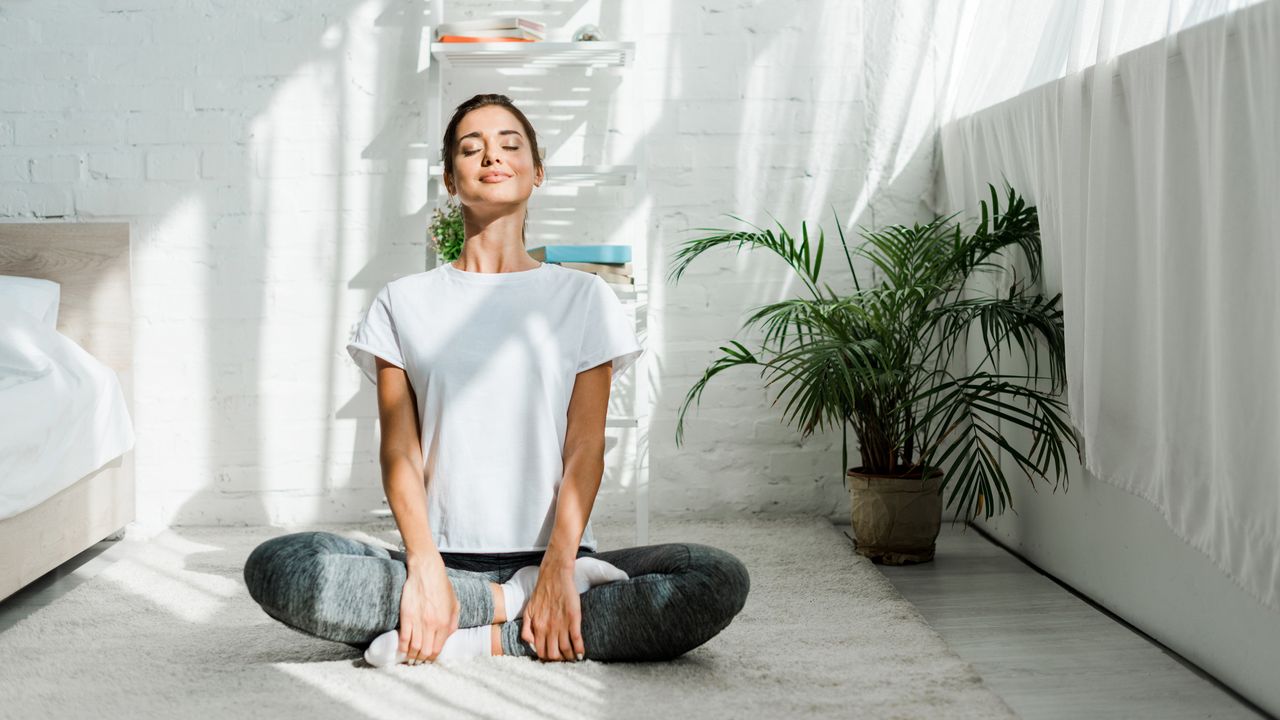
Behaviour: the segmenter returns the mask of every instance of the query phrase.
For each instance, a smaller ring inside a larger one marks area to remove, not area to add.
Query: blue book
[[[572,245],[564,244],[533,247],[527,250],[530,256],[543,262],[554,263],[574,262],[619,264],[631,262],[631,245],[606,245],[602,244],[592,245]]]

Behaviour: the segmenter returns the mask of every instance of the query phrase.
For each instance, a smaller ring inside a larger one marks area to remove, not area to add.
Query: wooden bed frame
[[[41,278],[61,283],[61,296],[57,329],[117,373],[129,412],[133,417],[130,246],[129,223],[0,222],[0,274]],[[0,521],[0,601],[105,538],[122,539],[124,527],[135,519],[135,486],[133,454],[131,450],[35,507]]]

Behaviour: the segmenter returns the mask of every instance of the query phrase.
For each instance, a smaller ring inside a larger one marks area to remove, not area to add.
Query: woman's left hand
[[[546,661],[566,661],[581,657],[585,650],[581,634],[581,605],[574,581],[574,567],[570,565],[559,569],[544,567],[540,569],[534,590],[526,605],[523,615],[521,639],[532,646],[539,659]]]

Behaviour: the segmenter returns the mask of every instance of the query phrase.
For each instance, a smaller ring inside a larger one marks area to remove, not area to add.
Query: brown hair
[[[463,118],[471,111],[481,107],[492,105],[500,106],[511,112],[518,120],[523,127],[528,140],[535,168],[545,172],[539,150],[535,131],[531,123],[521,110],[514,105],[510,98],[502,94],[492,93],[488,94],[477,94],[460,104],[456,109],[445,130],[441,150],[444,171],[453,176],[454,170],[454,156],[457,144],[457,128]],[[522,233],[522,243],[528,222],[527,208]]]

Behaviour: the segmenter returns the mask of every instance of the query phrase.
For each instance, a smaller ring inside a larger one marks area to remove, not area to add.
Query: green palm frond
[[[679,414],[676,432],[676,439],[677,447],[681,444],[683,436],[683,419],[690,403],[693,402],[700,405],[700,396],[711,378],[723,371],[736,366],[760,364],[753,354],[739,342],[730,340],[732,347],[721,346],[719,349],[725,354],[716,360],[704,372],[702,377],[687,393]]]
[[[819,227],[813,253],[811,234],[803,221],[798,239],[771,216],[778,230],[761,228],[730,214],[753,230],[695,229],[713,233],[686,242],[675,255],[668,281],[677,282],[696,257],[718,247],[762,248],[782,258],[806,286],[808,297],[786,299],[751,309],[743,327],[763,331],[759,354],[732,340],[688,392],[679,413],[676,441],[682,443],[684,415],[714,376],[739,365],[758,365],[766,387],[776,392],[773,405],[787,398],[781,414],[805,436],[831,425],[842,429],[842,478],[848,466],[847,427],[854,428],[866,472],[889,471],[900,465],[944,469],[943,487],[951,486],[948,500],[970,516],[984,510],[988,517],[1012,503],[999,454],[1002,450],[1033,484],[1036,478],[1065,477],[1066,443],[1081,451],[1059,395],[1065,387],[1065,337],[1060,294],[1048,299],[1030,290],[1041,282],[1042,267],[1038,215],[1010,186],[1002,205],[994,185],[989,185],[990,202],[982,201],[975,230],[965,233],[953,215],[911,225],[895,225],[875,231],[860,228],[864,243],[851,251],[837,215],[837,231],[855,290],[842,295],[820,280],[826,233]],[[1005,295],[994,297],[963,297],[974,272],[1003,269],[997,259],[1009,250],[1023,254],[1030,277],[1014,279]],[[976,327],[986,350],[971,373],[958,376],[949,369]],[[996,421],[1030,432],[1032,447],[1022,452],[1000,434]],[[854,256],[865,258],[883,277],[878,286],[864,287],[854,267]],[[999,372],[1006,346],[1021,352],[1027,374]],[[1048,354],[1048,377],[1040,377],[1040,352]],[[1049,380],[1048,391],[1035,389],[1041,380]]]
[[[667,278],[668,282],[677,282],[692,261],[706,251],[719,247],[736,245],[735,250],[740,250],[745,246],[759,247],[772,251],[784,260],[800,277],[815,298],[822,298],[817,286],[823,253],[825,234],[820,232],[818,245],[811,258],[807,225],[802,223],[802,242],[798,243],[779,222],[779,234],[775,235],[771,229],[760,228],[734,215],[728,216],[752,226],[757,232],[733,231],[716,228],[692,228],[717,233],[689,241],[677,252],[674,265]]]
[[[941,332],[939,343],[946,343],[949,353],[964,336],[975,323],[980,329],[986,353],[980,362],[993,361],[997,366],[1000,361],[1000,349],[1011,339],[1039,375],[1039,355],[1036,351],[1038,342],[1046,343],[1050,361],[1051,392],[1058,393],[1065,387],[1065,335],[1062,310],[1057,307],[1062,294],[1049,298],[1018,293],[1011,287],[1009,296],[1005,298],[979,298],[956,301],[950,304],[933,308],[929,311],[931,321],[938,322]]]

